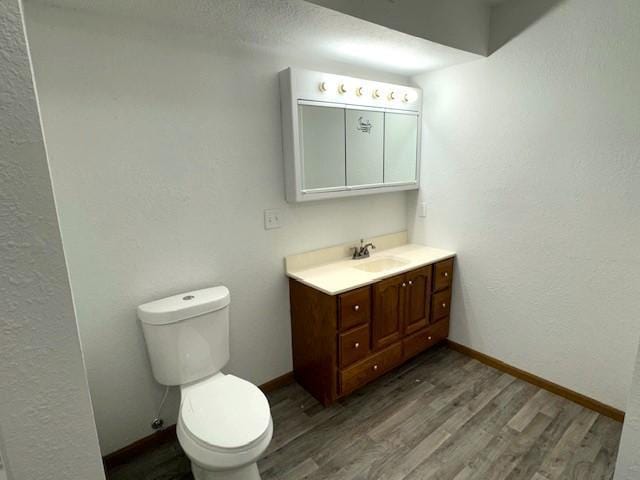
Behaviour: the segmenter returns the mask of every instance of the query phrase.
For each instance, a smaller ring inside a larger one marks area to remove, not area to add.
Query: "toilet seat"
[[[206,380],[182,387],[182,397],[177,429],[179,441],[188,457],[201,466],[211,469],[224,469],[255,462],[268,446],[273,433],[273,426],[268,402],[261,390],[249,382],[234,376],[219,373]]]

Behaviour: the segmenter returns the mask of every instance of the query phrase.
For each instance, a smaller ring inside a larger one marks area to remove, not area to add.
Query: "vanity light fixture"
[[[411,103],[415,101],[417,96],[415,92],[413,91],[409,91],[405,93],[403,97],[403,102],[407,103]]]

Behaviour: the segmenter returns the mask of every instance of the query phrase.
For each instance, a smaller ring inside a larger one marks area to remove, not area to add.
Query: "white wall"
[[[452,340],[624,410],[640,331],[640,215],[640,111],[637,100],[640,96],[640,8],[637,0],[566,0],[489,58],[435,72],[418,79],[424,90],[423,188],[421,196],[428,204],[426,220],[415,217],[416,194],[411,197],[412,237],[437,247],[453,249],[459,253],[452,316]]]
[[[619,451],[615,472],[614,480],[637,480],[640,476],[640,348],[636,360],[632,386],[627,405],[625,419]]]
[[[3,0],[0,4],[0,148],[0,446],[6,468],[0,467],[0,476],[15,480],[37,479],[84,480],[104,479],[80,345],[48,168],[18,0]]]
[[[385,0],[307,0],[313,3],[333,9],[380,25],[445,45],[481,55],[487,55],[489,44],[490,10],[489,1],[477,0],[404,0],[400,2]]]
[[[284,276],[283,259],[285,255],[407,228],[405,193],[291,206],[285,203],[277,72],[292,65],[395,81],[401,78],[289,57],[278,57],[258,49],[246,49],[171,29],[63,10],[27,3],[27,19],[55,189],[100,438],[103,453],[110,452],[152,432],[149,425],[162,394],[152,377],[135,311],[137,304],[184,291],[222,283],[231,289],[231,361],[227,370],[260,384],[292,370],[287,280]],[[266,232],[263,228],[264,208],[282,208],[285,228]],[[174,393],[165,421],[175,422],[176,397]]]

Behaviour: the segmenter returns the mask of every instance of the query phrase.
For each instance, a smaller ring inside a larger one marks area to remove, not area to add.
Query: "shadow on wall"
[[[566,0],[508,0],[492,8],[491,12],[489,48],[490,55],[494,53],[510,41],[539,20],[558,5]]]

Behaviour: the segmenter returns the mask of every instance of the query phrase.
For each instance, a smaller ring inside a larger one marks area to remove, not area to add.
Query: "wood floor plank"
[[[297,384],[288,385],[268,394],[274,423],[274,438],[259,466],[263,480],[611,480],[621,432],[621,424],[444,347],[439,347],[421,355],[330,407],[326,409]],[[108,472],[109,480],[192,480],[189,461],[174,442]]]
[[[539,472],[550,480],[560,479],[564,470],[569,463],[580,443],[589,431],[597,419],[599,415],[598,413],[582,408],[572,423],[571,423],[558,442],[546,457],[541,466]]]
[[[581,411],[582,407],[569,401],[565,401],[553,420],[537,441],[533,444],[528,452],[520,461],[509,475],[506,480],[531,480],[534,476],[547,455],[557,443],[566,430],[577,415]]]

